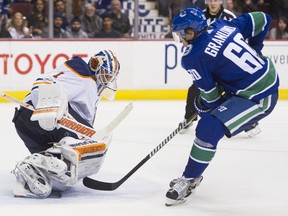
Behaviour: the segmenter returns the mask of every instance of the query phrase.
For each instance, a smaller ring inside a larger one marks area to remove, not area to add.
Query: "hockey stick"
[[[134,173],[152,157],[166,144],[177,134],[192,120],[196,119],[197,115],[196,114],[191,117],[191,118],[180,123],[178,127],[168,136],[155,148],[142,160],[130,171],[121,179],[119,181],[112,183],[104,182],[100,181],[87,177],[83,178],[83,183],[86,187],[97,190],[110,191],[117,189],[120,185],[121,185]]]
[[[78,135],[93,139],[93,140],[97,141],[102,139],[110,133],[111,133],[113,129],[117,127],[122,120],[129,114],[133,107],[132,103],[129,103],[116,117],[112,122],[103,129],[98,131],[92,128],[78,122],[78,121],[74,120],[70,117],[63,117],[59,120],[56,122],[60,125],[59,126],[65,129],[75,133]],[[33,106],[8,95],[0,91],[2,97],[19,105],[23,107],[32,111],[34,111],[35,110]]]

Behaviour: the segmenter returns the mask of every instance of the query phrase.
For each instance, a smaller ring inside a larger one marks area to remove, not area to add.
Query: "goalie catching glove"
[[[59,120],[68,113],[68,102],[67,95],[62,85],[57,83],[55,84],[43,85],[39,86],[38,91],[38,100],[34,111],[31,117],[31,121],[38,121],[39,124],[41,128],[45,130],[50,131],[54,130],[57,125],[57,120]]]
[[[73,185],[83,178],[97,173],[101,167],[107,150],[112,138],[112,135],[106,137],[100,142],[95,142],[91,140],[80,140],[70,137],[65,137],[58,143],[54,145],[54,147],[47,149],[43,154],[35,153],[25,158],[21,161],[17,163],[15,168],[12,172],[16,177],[16,184],[13,191],[15,197],[46,198],[54,191],[64,191],[68,189]]]

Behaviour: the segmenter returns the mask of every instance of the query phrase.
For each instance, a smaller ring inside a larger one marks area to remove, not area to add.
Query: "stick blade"
[[[84,186],[85,186],[91,189],[97,190],[108,191],[112,191],[118,188],[119,186],[116,181],[116,183],[111,183],[98,181],[88,177],[85,177],[83,180],[83,182]]]

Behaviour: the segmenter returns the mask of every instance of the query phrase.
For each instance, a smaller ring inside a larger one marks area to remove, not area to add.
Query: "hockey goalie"
[[[66,62],[43,76],[37,79],[32,88],[30,93],[26,96],[24,102],[33,106],[34,112],[22,106],[20,109],[15,109],[15,114],[13,120],[17,132],[31,154],[18,162],[15,168],[12,172],[16,177],[16,183],[13,191],[15,197],[45,198],[54,195],[58,196],[82,179],[87,176],[97,173],[101,167],[112,138],[112,132],[98,140],[88,139],[62,127],[57,123],[63,116],[67,117],[92,128],[95,119],[98,103],[102,96],[112,100],[115,95],[116,89],[116,82],[119,72],[120,66],[116,56],[109,50],[104,50],[91,57],[87,64],[82,58],[76,56]]]

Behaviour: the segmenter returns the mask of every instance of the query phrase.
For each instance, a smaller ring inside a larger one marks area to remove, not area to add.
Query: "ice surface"
[[[287,170],[288,162],[288,111],[288,101],[280,101],[272,114],[260,122],[262,133],[254,138],[248,138],[245,132],[231,139],[225,138],[220,141],[218,150],[214,159],[204,174],[204,179],[194,195],[190,196],[187,202],[177,206],[165,207],[165,194],[172,179],[181,175],[187,160],[194,137],[195,126],[186,134],[176,136],[122,185],[115,191],[106,192],[93,190],[84,187],[80,182],[68,192],[64,193],[62,199],[52,198],[40,200],[34,199],[14,198],[12,192],[15,177],[10,172],[17,162],[29,154],[24,145],[17,135],[11,121],[15,105],[11,103],[0,103],[1,113],[0,129],[1,145],[0,168],[0,215],[39,216],[57,215],[78,216],[148,216],[189,216],[245,216],[288,216],[287,200],[288,186],[288,174]],[[184,114],[185,101],[132,101],[135,107],[125,120],[115,129],[113,141],[109,150],[102,168],[98,174],[92,177],[96,179],[111,182],[118,181],[159,144],[177,127]],[[103,127],[117,115],[130,101],[102,101],[99,106],[95,128],[99,129]]]

